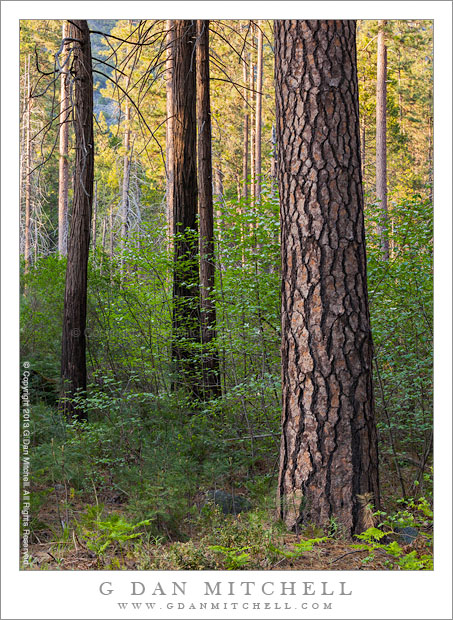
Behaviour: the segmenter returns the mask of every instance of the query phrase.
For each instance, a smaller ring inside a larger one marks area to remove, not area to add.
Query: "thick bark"
[[[68,200],[69,174],[68,148],[69,136],[69,125],[71,110],[71,105],[69,95],[69,63],[67,59],[68,52],[67,51],[68,44],[64,44],[62,56],[60,60],[62,71],[60,78],[60,115],[59,138],[59,182],[58,205],[58,251],[60,256],[67,256]],[[63,40],[69,36],[69,23],[64,20],[62,31]]]
[[[86,20],[74,20],[70,27],[70,36],[78,41],[73,42],[74,50],[73,69],[75,89],[74,101],[75,166],[73,207],[69,239],[64,302],[61,373],[62,381],[62,408],[67,415],[77,415],[80,419],[86,416],[85,412],[76,410],[71,400],[64,399],[74,396],[78,390],[86,390],[86,343],[85,339],[87,292],[87,268],[90,238],[91,213],[93,193],[94,147],[93,140],[93,94],[92,65],[89,28]]]
[[[197,20],[197,110],[198,144],[199,212],[200,238],[200,291],[201,313],[201,339],[203,347],[203,395],[208,398],[218,396],[220,392],[218,355],[214,346],[216,335],[216,310],[213,295],[215,280],[214,216],[213,211],[212,169],[210,89],[209,52],[209,20]]]
[[[200,341],[199,272],[197,256],[198,252],[197,225],[196,112],[196,86],[195,59],[196,25],[194,20],[174,20],[173,71],[172,81],[173,109],[174,116],[172,136],[173,160],[172,191],[173,200],[174,271],[173,284],[173,332],[172,355],[176,368],[176,382],[197,397],[200,392],[201,375],[197,357],[199,353],[197,345]]]
[[[263,32],[259,23],[257,30],[257,66],[256,89],[256,103],[255,126],[255,183],[254,187],[255,191],[255,201],[259,202],[261,193],[262,179],[261,181],[262,165],[261,151],[262,141],[261,131],[262,127],[262,92],[263,70]]]
[[[373,406],[372,369],[372,344],[368,306],[364,230],[354,21],[294,20],[277,20],[275,24],[277,131],[282,247],[282,372],[283,394],[282,431],[278,493],[280,515],[291,529],[302,523],[313,523],[324,527],[333,516],[347,535],[359,531],[364,525],[358,495],[373,494],[375,507],[379,505],[377,438]]]
[[[379,20],[377,65],[376,108],[376,196],[380,203],[380,215],[379,232],[381,243],[381,250],[384,260],[388,260],[389,256],[388,219],[387,192],[387,141],[386,137],[387,127],[386,111],[387,99],[387,89],[386,85],[387,75],[387,50],[385,42],[385,32],[386,20]]]

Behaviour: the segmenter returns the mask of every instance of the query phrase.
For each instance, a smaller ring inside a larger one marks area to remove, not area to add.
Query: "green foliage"
[[[209,547],[210,550],[221,553],[224,557],[225,565],[227,570],[239,570],[246,567],[250,560],[250,553],[247,552],[249,548],[245,548],[239,549],[226,547],[218,545],[214,545]]]
[[[388,542],[390,538],[398,537],[398,532],[405,527],[414,527],[418,530],[422,528],[426,530],[422,535],[427,544],[427,551],[432,544],[432,535],[433,513],[429,502],[426,498],[422,497],[417,500],[400,500],[405,504],[405,508],[392,515],[388,515],[380,510],[374,515],[378,517],[385,517],[377,527],[371,527],[355,538],[364,542],[352,545],[353,549],[369,551],[369,555],[364,559],[365,563],[373,559],[377,551],[392,558],[395,566],[402,570],[433,570],[433,564],[432,553],[421,553],[416,549],[408,551],[399,538]],[[394,566],[390,562],[390,567]]]
[[[136,532],[137,528],[143,527],[149,525],[150,521],[146,520],[133,524],[126,521],[121,515],[115,514],[107,515],[102,521],[101,519],[104,509],[104,505],[95,505],[87,508],[86,512],[80,516],[79,526],[81,536],[88,548],[99,556],[103,555],[109,546],[118,546],[123,549],[126,544],[131,540],[136,539],[142,536],[142,532]]]

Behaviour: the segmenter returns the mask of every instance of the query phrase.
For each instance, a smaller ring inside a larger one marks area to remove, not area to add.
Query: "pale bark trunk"
[[[26,151],[25,158],[25,238],[24,247],[25,273],[28,272],[30,260],[30,226],[31,204],[31,109],[32,105],[31,94],[30,65],[30,55],[28,59],[27,84],[26,88],[27,96],[26,119],[26,142],[25,147]]]
[[[167,119],[166,124],[166,176],[167,180],[166,185],[166,209],[168,232],[170,243],[172,243],[173,231],[173,212],[174,208],[173,185],[174,164],[173,159],[173,143],[172,139],[173,129],[173,119],[174,115],[173,102],[172,77],[173,66],[172,53],[174,42],[174,31],[173,20],[166,20],[167,35],[166,66],[166,115]]]
[[[248,199],[248,179],[249,135],[249,104],[248,89],[244,88],[244,105],[243,134],[243,149],[242,172],[243,181],[242,182],[243,187],[242,196],[244,199]],[[244,85],[247,86],[247,64],[244,58],[243,63],[243,77]]]
[[[262,132],[261,133],[262,123],[262,93],[263,71],[263,34],[260,23],[258,24],[257,31],[257,67],[256,90],[256,102],[255,125],[255,202],[258,203],[260,199],[262,185],[261,170],[262,165],[261,158]]]
[[[98,201],[97,196],[97,181],[95,181],[94,188],[94,197],[93,208],[92,231],[92,245],[93,255],[94,257],[96,252],[97,232],[97,205]]]
[[[68,153],[70,109],[71,105],[69,95],[69,63],[65,63],[68,54],[67,49],[68,45],[64,44],[60,62],[62,69],[60,80],[60,115],[59,138],[59,182],[58,205],[58,251],[60,256],[67,256],[68,201],[69,169]],[[69,23],[64,21],[62,29],[62,36],[64,40],[68,37],[69,29]]]
[[[377,70],[376,111],[376,197],[379,202],[380,214],[379,231],[382,256],[385,260],[389,260],[389,237],[388,233],[389,227],[388,221],[387,190],[387,140],[386,136],[387,128],[386,110],[387,100],[387,89],[386,85],[387,75],[387,50],[385,42],[385,32],[386,20],[379,20]]]
[[[255,139],[254,116],[254,109],[252,104],[250,111],[250,156],[251,196],[253,201],[255,194]],[[253,94],[255,90],[255,67],[253,59],[253,48],[250,53],[249,79],[250,99],[252,103],[254,99]]]
[[[124,143],[123,142],[124,147],[123,174],[122,193],[121,212],[121,272],[123,272],[124,266],[124,260],[125,248],[127,243],[129,224],[129,198],[130,176],[130,107],[128,99],[126,102],[125,116]],[[125,90],[128,91],[128,85]]]
[[[277,133],[282,241],[282,370],[283,392],[282,430],[278,492],[279,514],[291,529],[310,522],[324,528],[333,517],[346,535],[360,531],[365,526],[360,497],[371,493],[375,507],[379,506],[377,435],[374,414],[372,378],[372,344],[368,306],[362,187],[360,163],[360,140],[354,21],[324,20],[277,20],[275,24]]]

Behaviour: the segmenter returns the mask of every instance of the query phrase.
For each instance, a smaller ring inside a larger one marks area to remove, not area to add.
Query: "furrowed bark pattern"
[[[357,495],[372,492],[375,506],[379,501],[377,439],[373,408],[372,369],[372,346],[367,295],[356,62],[354,21],[294,20],[277,20],[275,24],[277,132],[282,248],[282,377],[283,389],[282,436],[278,495],[280,515],[292,529],[302,522],[324,525],[334,516],[348,534],[361,530],[361,513]]]
[[[75,167],[73,208],[68,246],[63,322],[61,375],[63,384],[62,388],[64,396],[73,396],[78,389],[86,390],[86,343],[85,339],[87,290],[87,268],[90,238],[91,215],[93,192],[94,158],[93,127],[93,92],[91,52],[89,30],[86,20],[73,20],[70,27],[70,36],[80,42],[73,42],[74,50],[73,68],[75,84],[74,105]],[[75,412],[72,403],[63,400],[63,408],[68,415],[76,413],[80,417],[85,417],[83,412]]]
[[[192,20],[174,20],[173,71],[172,79],[173,111],[174,115],[172,129],[173,175],[171,175],[173,204],[174,266],[173,297],[174,304],[173,321],[173,357],[175,361],[178,381],[196,396],[199,394],[200,373],[196,362],[193,344],[200,342],[199,273],[198,261],[197,214],[196,87],[196,56],[195,52],[196,32],[196,22]]]

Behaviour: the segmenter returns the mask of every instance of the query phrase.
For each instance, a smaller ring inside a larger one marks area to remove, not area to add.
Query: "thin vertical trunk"
[[[277,160],[276,137],[276,129],[274,124],[272,127],[271,141],[272,143],[271,166],[270,174],[271,180],[271,197],[274,198],[278,184],[277,165]]]
[[[28,59],[27,84],[26,88],[27,96],[26,118],[25,171],[25,238],[24,247],[25,269],[25,273],[28,272],[30,260],[30,225],[31,203],[31,109],[32,105],[31,92],[30,67],[30,55]]]
[[[389,257],[388,221],[387,192],[387,141],[386,137],[387,127],[386,111],[387,99],[387,89],[386,85],[387,75],[387,50],[385,42],[385,32],[386,20],[379,20],[377,67],[376,113],[376,197],[380,204],[380,215],[379,232],[381,244],[381,250],[383,259],[388,261]]]
[[[248,196],[248,159],[249,155],[248,151],[249,147],[249,104],[248,89],[244,88],[244,102],[243,106],[244,110],[243,129],[243,155],[242,166],[243,186],[242,197],[247,200]],[[243,60],[243,77],[244,85],[247,86],[247,64],[245,58]]]
[[[173,119],[174,115],[173,102],[172,71],[173,62],[172,57],[172,53],[174,42],[174,27],[173,20],[166,20],[167,37],[166,62],[166,118],[167,116],[166,126],[166,209],[168,232],[170,243],[172,243],[173,231],[173,212],[174,208],[173,187],[173,175],[174,171],[173,154],[173,142],[172,138],[173,132]]]
[[[89,30],[87,20],[74,20],[70,27],[70,34],[73,39],[74,53],[73,69],[75,87],[74,103],[75,166],[73,207],[69,239],[64,302],[61,373],[62,383],[62,409],[68,415],[86,419],[86,411],[77,409],[71,399],[80,390],[85,391],[87,382],[86,367],[86,342],[85,337],[87,301],[87,269],[90,239],[91,215],[93,192],[94,154],[93,121],[93,88],[91,51]]]
[[[101,254],[100,267],[100,273],[102,276],[103,272],[103,266],[105,247],[106,232],[107,224],[107,219],[105,216],[102,221],[102,231],[101,244],[102,250]]]
[[[197,355],[199,355],[200,329],[198,248],[197,228],[196,111],[196,66],[195,59],[196,25],[194,20],[174,20],[173,69],[172,82],[174,121],[172,127],[173,167],[172,184],[173,208],[174,258],[173,291],[173,326],[172,357],[175,363],[176,382],[196,398],[200,395],[201,373]]]
[[[103,217],[102,234],[101,243],[102,247],[102,251],[104,254],[105,248],[106,228],[107,223],[107,219]]]
[[[97,192],[97,181],[95,181],[94,186],[94,198],[93,207],[92,230],[92,245],[93,255],[94,257],[96,252],[97,232],[97,205],[98,201]]]
[[[254,115],[253,104],[250,109],[250,157],[251,195],[253,201],[255,194],[255,138]],[[250,53],[249,78],[250,99],[253,103],[253,94],[255,91],[255,67],[253,59],[253,46]]]
[[[368,304],[362,185],[360,163],[360,139],[356,53],[355,22],[351,20],[275,20],[275,38],[276,112],[282,240],[282,433],[278,492],[279,514],[290,528],[312,523],[324,528],[333,517],[347,536],[363,529],[365,513],[360,502],[370,500],[379,507],[378,458],[372,379],[372,344]]]
[[[263,71],[263,36],[262,25],[258,22],[257,31],[257,66],[256,89],[255,138],[255,202],[258,203],[260,199],[262,183],[261,172],[262,163],[261,158],[262,134],[261,130],[262,126],[262,93]]]
[[[68,154],[69,128],[69,122],[71,111],[71,104],[69,96],[69,62],[67,61],[68,51],[68,44],[64,44],[60,62],[61,69],[60,82],[60,114],[59,137],[59,181],[58,204],[58,252],[60,256],[67,256],[67,250],[68,200],[69,167]],[[64,41],[68,37],[69,29],[69,24],[65,19],[62,29],[62,37]]]
[[[110,259],[113,259],[114,253],[114,226],[113,209],[113,205],[111,205],[109,211],[109,253]]]
[[[124,263],[124,254],[127,241],[129,224],[129,197],[130,175],[130,109],[129,100],[126,100],[124,138],[123,147],[124,145],[123,175],[122,192],[121,211],[121,271],[123,271]],[[128,90],[129,81],[125,91]]]
[[[199,212],[200,238],[200,290],[201,312],[201,339],[203,347],[203,397],[218,397],[220,392],[218,355],[215,347],[216,329],[216,310],[213,295],[215,280],[214,218],[213,209],[212,172],[212,149],[210,94],[209,48],[209,20],[197,20],[197,53],[196,57],[197,75],[197,110],[198,144]]]

